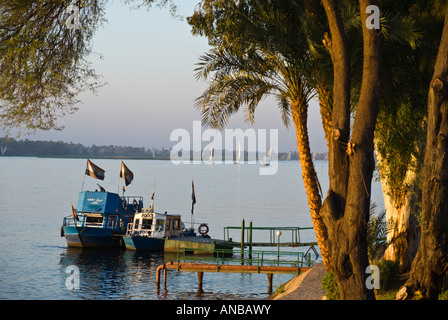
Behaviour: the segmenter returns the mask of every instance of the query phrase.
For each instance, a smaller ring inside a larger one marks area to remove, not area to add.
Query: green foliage
[[[426,109],[429,84],[431,80],[433,67],[440,39],[443,21],[441,2],[437,0],[424,1],[416,0],[405,2],[391,1],[383,1],[383,7],[389,11],[399,11],[403,17],[401,25],[409,28],[400,28],[400,32],[394,31],[406,41],[399,41],[394,45],[385,45],[384,64],[384,80],[382,106],[379,114],[375,132],[376,149],[382,158],[379,164],[381,178],[386,181],[390,189],[390,194],[396,205],[400,206],[405,193],[418,181],[405,181],[408,170],[420,174],[426,135]],[[413,30],[418,36],[418,42],[411,41],[408,30]],[[395,26],[392,30],[398,30]]]
[[[400,266],[399,261],[384,260],[380,260],[377,264],[380,272],[380,290],[388,290],[391,288],[395,287],[395,285],[400,279]]]
[[[66,28],[65,22],[69,19],[70,14],[66,12],[69,2],[63,0],[41,1],[1,0],[0,5],[0,123],[5,129],[16,128],[21,128],[29,130],[58,128],[56,124],[57,117],[76,111],[77,93],[86,90],[94,90],[99,86],[98,77],[85,58],[91,53],[91,39],[94,33],[103,20],[103,13],[104,1],[96,0],[86,0],[78,2],[80,30]]]
[[[330,271],[321,279],[322,289],[325,289],[325,295],[327,300],[340,300],[340,295],[339,290],[334,273],[333,271]]]
[[[0,0],[0,127],[7,132],[16,129],[32,132],[38,130],[63,129],[57,125],[57,118],[77,111],[78,96],[81,92],[88,91],[95,93],[98,88],[104,84],[87,59],[92,50],[92,40],[95,33],[105,20],[105,9],[109,0],[81,0],[73,2],[65,0],[37,1],[11,0]],[[149,8],[154,4],[160,7],[169,7],[174,16],[176,7],[171,0],[127,0],[128,3],[138,3]],[[65,25],[72,13],[66,11],[70,3],[79,7],[79,29],[70,29]]]
[[[438,300],[448,300],[448,290],[441,292],[438,297]]]
[[[286,285],[281,283],[277,288],[277,286],[273,286],[277,289],[276,290],[275,292],[279,294],[284,293],[286,291],[285,286]]]
[[[378,215],[375,214],[376,204],[372,202],[370,210],[370,218],[368,223],[367,232],[367,242],[368,256],[370,261],[376,261],[382,258],[387,247],[386,239],[387,233],[387,225],[385,220],[385,216],[386,212],[384,210]]]
[[[269,95],[275,95],[283,122],[288,127],[290,116],[290,104],[306,105],[313,95],[312,78],[313,57],[316,57],[319,45],[313,42],[309,36],[311,28],[305,18],[305,8],[300,2],[285,0],[274,1],[254,0],[247,0],[236,3],[232,1],[213,0],[204,2],[188,20],[194,34],[207,36],[212,49],[201,57],[196,70],[198,79],[209,80],[209,86],[197,100],[196,106],[202,113],[202,123],[222,130],[231,115],[237,112],[242,106],[245,110],[246,121],[253,123],[255,118],[255,110],[262,99]]]

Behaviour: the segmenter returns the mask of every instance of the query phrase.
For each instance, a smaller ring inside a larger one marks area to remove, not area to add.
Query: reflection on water
[[[73,265],[79,267],[79,289],[64,290],[65,295],[60,299],[264,299],[268,298],[268,286],[266,274],[227,274],[205,273],[202,293],[197,293],[197,276],[195,272],[177,272],[173,270],[168,270],[167,281],[167,290],[160,289],[157,294],[155,279],[157,267],[165,262],[171,261],[174,256],[169,254],[166,260],[163,252],[138,252],[123,250],[106,250],[94,249],[66,248],[60,258],[60,272],[63,282],[69,275],[66,271],[68,267]],[[289,275],[276,275],[276,282],[282,281],[286,282],[293,276]],[[254,283],[255,277],[260,278]]]
[[[267,299],[268,282],[266,274],[204,273],[203,294],[197,295],[198,278],[196,272],[179,272],[169,269],[167,280],[167,292],[156,293],[156,268],[167,259],[162,253],[149,253],[120,250],[92,250],[68,248],[60,233],[63,217],[71,215],[70,203],[76,204],[86,163],[86,159],[55,159],[0,157],[1,167],[0,199],[0,299]],[[149,205],[154,183],[157,180],[155,206],[157,211],[181,214],[186,226],[190,224],[191,194],[191,180],[194,179],[196,198],[194,217],[195,222],[207,222],[210,226],[210,235],[214,238],[223,238],[223,228],[227,226],[240,226],[242,219],[253,222],[253,227],[272,226],[312,226],[298,161],[280,161],[277,173],[272,176],[260,176],[256,165],[183,165],[175,166],[169,161],[143,160],[129,160],[125,163],[134,173],[134,181],[126,188],[128,194],[145,196],[145,205]],[[116,191],[120,160],[102,159],[96,163],[106,170],[106,178],[101,184],[109,191]],[[70,274],[65,272],[70,265],[79,268],[79,289],[67,290],[66,281]],[[327,163],[315,163],[323,191],[328,187]],[[375,181],[372,186],[372,198],[382,208],[381,185]],[[274,289],[290,279],[292,275],[274,275],[273,282]],[[84,190],[95,190],[97,179],[86,178]],[[300,235],[303,242],[315,240],[314,233]],[[269,241],[269,235],[263,239],[263,235],[254,232],[254,241]],[[229,235],[237,242],[240,236],[238,231]],[[289,241],[286,231],[282,238]]]
[[[70,292],[70,298],[93,299],[136,299],[147,298],[155,293],[155,285],[154,281],[155,277],[154,269],[163,262],[163,257],[160,253],[135,254],[137,253],[121,250],[108,250],[72,248],[67,248],[63,254],[61,254],[60,265],[63,273],[65,273],[66,268],[71,265],[78,266],[80,273],[80,289]]]

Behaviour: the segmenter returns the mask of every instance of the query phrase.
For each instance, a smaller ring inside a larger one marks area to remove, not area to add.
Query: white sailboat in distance
[[[266,154],[263,161],[262,165],[265,166],[270,166],[270,158],[272,150],[272,146]]]
[[[241,148],[240,141],[238,144],[238,152],[236,162],[235,160],[234,164],[240,164]]]
[[[208,162],[211,163],[212,163],[213,153],[213,146],[210,151],[209,159]]]

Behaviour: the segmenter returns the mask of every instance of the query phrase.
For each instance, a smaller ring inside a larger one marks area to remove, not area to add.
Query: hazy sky
[[[132,9],[121,1],[115,0],[106,7],[107,22],[97,33],[94,39],[93,54],[90,59],[97,73],[102,75],[108,84],[98,90],[97,95],[86,93],[79,96],[81,102],[78,112],[60,119],[58,123],[66,128],[62,131],[39,132],[34,135],[20,137],[35,140],[52,140],[79,143],[86,145],[127,145],[141,147],[169,148],[177,142],[170,142],[170,134],[174,129],[183,128],[192,133],[193,120],[200,121],[200,113],[194,109],[194,100],[205,90],[206,84],[194,79],[194,69],[200,55],[207,51],[208,47],[206,38],[193,36],[187,23],[174,18],[170,14],[168,8]],[[294,129],[287,130],[283,125],[275,101],[267,99],[259,107],[255,114],[255,129],[279,129],[279,151],[297,150]],[[309,130],[312,151],[321,152],[326,150],[317,102],[310,105]],[[187,16],[191,14],[198,0],[183,0],[177,2],[179,15]],[[228,128],[240,128],[244,129],[252,127],[244,122],[243,111],[231,118]],[[99,54],[104,58],[99,60]]]

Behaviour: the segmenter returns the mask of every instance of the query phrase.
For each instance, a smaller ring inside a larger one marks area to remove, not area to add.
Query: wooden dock
[[[272,276],[274,273],[289,274],[299,274],[310,269],[309,267],[276,266],[267,266],[245,265],[212,264],[202,263],[189,263],[171,262],[169,263],[163,264],[158,267],[156,273],[156,281],[157,293],[159,293],[161,272],[163,269],[164,279],[164,290],[166,290],[167,270],[170,269],[183,272],[197,272],[198,276],[198,292],[202,292],[203,273],[206,272],[240,273],[263,273],[268,275],[268,292],[272,293]]]
[[[175,270],[179,272],[197,272],[198,278],[198,293],[202,293],[203,272],[240,273],[263,273],[268,275],[268,292],[272,293],[272,277],[274,273],[285,274],[299,274],[310,269],[311,263],[311,250],[315,253],[317,259],[319,255],[315,247],[317,242],[301,241],[301,231],[308,230],[313,233],[313,227],[254,227],[252,221],[246,227],[244,218],[240,227],[232,226],[224,227],[224,238],[222,242],[234,249],[215,249],[209,260],[213,263],[204,263],[205,258],[201,254],[201,248],[185,248],[177,247],[176,261],[163,264],[158,267],[156,273],[156,283],[157,293],[159,293],[162,269],[164,277],[164,288],[166,292],[167,270]],[[310,248],[305,252],[280,251],[280,247],[306,247]],[[277,251],[265,251],[253,250],[254,247],[276,247]],[[266,241],[253,241],[253,232],[264,233],[261,238]],[[233,241],[229,234],[232,230],[241,236],[240,241]],[[187,253],[193,252],[200,258],[195,258]],[[303,266],[307,263],[308,267]],[[209,250],[205,252],[210,254]]]

